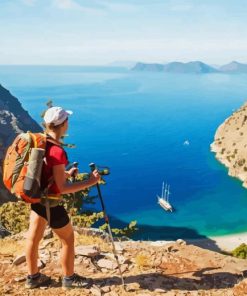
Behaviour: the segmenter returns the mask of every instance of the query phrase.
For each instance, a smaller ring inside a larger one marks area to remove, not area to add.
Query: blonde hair
[[[64,126],[65,122],[69,120],[68,119],[67,117],[62,123],[58,125],[54,125],[54,123],[48,123],[50,124],[43,122],[42,125],[45,129],[46,132],[52,131],[54,132],[58,132],[60,128]]]

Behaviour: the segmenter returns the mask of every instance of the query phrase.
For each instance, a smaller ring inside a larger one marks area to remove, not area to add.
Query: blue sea
[[[111,174],[104,179],[108,182],[101,188],[107,212],[111,219],[113,226],[128,224],[131,220],[137,220],[139,231],[135,236],[136,239],[148,239],[152,240],[182,238],[195,238],[236,233],[247,231],[247,192],[238,180],[228,176],[226,168],[217,161],[210,148],[217,127],[247,100],[247,75],[207,74],[201,75],[156,73],[148,72],[135,72],[122,68],[107,67],[57,66],[0,66],[0,83],[19,99],[23,106],[37,122],[41,122],[40,114],[46,107],[45,103],[50,99],[56,104],[75,112],[70,118],[67,142],[76,144],[76,148],[67,150],[71,162],[78,161],[81,172],[90,171],[88,164],[92,162],[110,168]],[[177,211],[168,214],[158,205],[156,195],[160,194],[163,180],[170,184],[170,201]],[[95,208],[100,209],[99,200]],[[185,140],[190,145],[184,145]]]

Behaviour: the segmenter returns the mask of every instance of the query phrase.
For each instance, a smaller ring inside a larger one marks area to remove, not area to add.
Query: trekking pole
[[[105,223],[107,224],[108,230],[109,235],[111,240],[114,256],[116,260],[118,266],[119,272],[121,279],[123,287],[125,290],[125,285],[121,269],[117,254],[114,242],[110,225],[108,216],[107,216],[106,212],[105,207],[102,196],[99,184],[97,183],[96,185],[97,189],[101,204],[104,216]],[[96,166],[94,163],[90,163],[89,165],[91,169],[92,173],[96,168]]]

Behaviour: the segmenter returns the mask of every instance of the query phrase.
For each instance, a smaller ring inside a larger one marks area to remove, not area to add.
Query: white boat
[[[172,213],[173,209],[170,203],[169,204],[169,200],[170,190],[169,192],[170,185],[164,185],[164,183],[163,181],[162,188],[162,192],[161,196],[157,195],[158,200],[158,204],[164,209],[167,211],[171,211]]]

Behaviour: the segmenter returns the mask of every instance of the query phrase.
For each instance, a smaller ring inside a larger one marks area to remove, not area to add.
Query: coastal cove
[[[45,108],[46,100],[51,99],[57,104],[75,112],[71,118],[68,143],[75,143],[77,148],[68,150],[70,162],[78,161],[80,171],[89,171],[88,163],[92,162],[104,166],[109,166],[111,170],[110,176],[106,177],[107,185],[101,188],[108,212],[116,226],[136,220],[141,231],[136,235],[136,239],[153,240],[172,240],[178,238],[193,239],[247,232],[247,192],[238,180],[228,176],[227,169],[216,160],[210,148],[217,127],[247,100],[246,74],[237,75],[219,74],[192,75],[157,73],[141,73],[129,71],[123,68],[97,67],[48,67],[0,66],[0,83],[19,99],[23,106],[37,122],[41,122],[40,115]],[[175,213],[167,213],[158,206],[156,195],[160,193],[163,180],[171,185],[170,200],[175,209]],[[183,145],[187,140],[190,145]],[[100,210],[100,204],[95,205]]]

